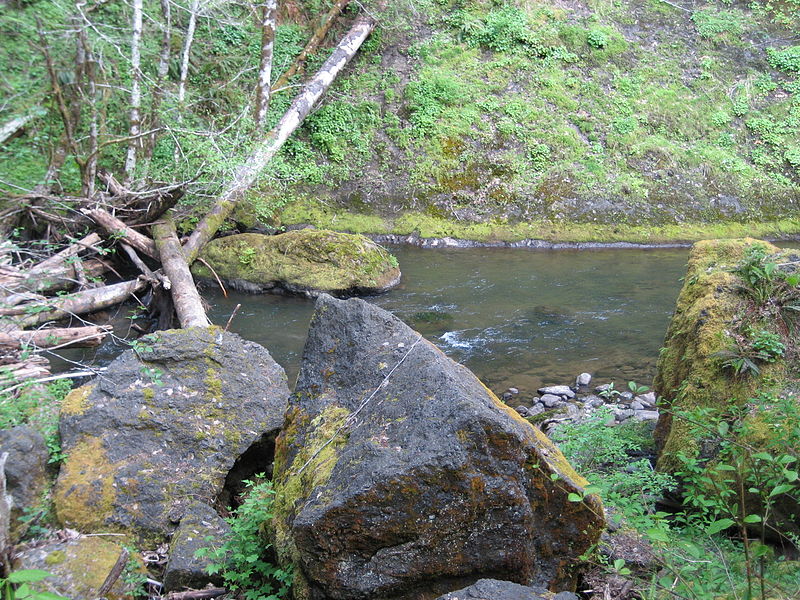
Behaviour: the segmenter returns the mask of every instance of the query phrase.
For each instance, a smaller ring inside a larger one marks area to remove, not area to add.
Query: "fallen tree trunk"
[[[17,326],[21,328],[35,326],[48,321],[63,319],[72,316],[98,311],[120,303],[128,299],[132,295],[146,287],[146,282],[143,278],[124,282],[88,290],[74,294],[69,297],[55,298],[47,302],[27,305],[28,312],[37,311],[23,318],[17,320]]]
[[[164,272],[169,279],[172,299],[182,328],[196,327],[207,327],[210,323],[206,314],[175,230],[175,225],[171,218],[166,218],[163,222],[153,225],[152,229]]]
[[[34,114],[29,114],[11,120],[0,127],[0,144],[1,144],[14,137],[23,130],[26,125],[34,118]]]
[[[99,345],[112,329],[106,326],[86,326],[88,327],[40,329],[31,331],[15,330],[0,333],[0,346],[16,349],[28,348],[32,346],[36,348],[94,347]]]
[[[111,235],[117,236],[126,243],[153,259],[158,259],[158,252],[156,249],[155,244],[151,239],[128,226],[121,220],[102,209],[84,210],[84,213],[91,218]]]
[[[322,23],[315,31],[306,45],[286,72],[283,73],[272,87],[273,92],[277,91],[287,85],[292,77],[297,73],[302,71],[309,54],[313,54],[324,39],[337,17],[350,2],[350,0],[336,0],[336,1],[324,18]]]
[[[211,239],[239,201],[256,180],[258,176],[293,132],[297,129],[376,26],[377,22],[371,15],[365,14],[359,17],[328,59],[296,98],[276,126],[237,170],[232,179],[225,188],[214,206],[198,225],[184,246],[184,254],[188,264],[194,262],[203,246]]]

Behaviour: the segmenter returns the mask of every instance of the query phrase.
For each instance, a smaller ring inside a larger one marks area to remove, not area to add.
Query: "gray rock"
[[[72,391],[62,405],[60,424],[62,443],[67,456],[54,489],[54,503],[59,520],[63,525],[88,533],[112,529],[133,533],[144,544],[156,545],[168,537],[188,504],[195,500],[212,504],[223,492],[227,476],[240,456],[250,449],[268,448],[281,426],[289,394],[284,371],[262,347],[216,327],[164,331],[142,341],[137,355],[132,349],[119,356],[95,383]],[[268,470],[270,457],[253,455],[247,456],[264,462],[253,466],[255,472]]]
[[[569,399],[575,398],[575,393],[570,387],[563,385],[559,385],[557,386],[550,386],[537,389],[539,394],[550,394],[563,397]]]
[[[597,408],[601,407],[605,405],[605,401],[601,396],[591,395],[593,396],[588,396],[584,398],[584,404],[592,408]]]
[[[483,575],[562,588],[567,576],[561,567],[588,548],[604,526],[601,506],[592,495],[585,504],[570,503],[566,496],[576,485],[559,450],[537,430],[497,399],[469,370],[453,361],[387,311],[357,299],[344,301],[321,295],[312,319],[295,393],[291,399],[284,428],[276,443],[274,545],[282,564],[294,562],[296,574],[311,598],[411,600],[423,590],[432,597],[471,583]]]
[[[612,384],[608,383],[610,384],[603,384],[599,385],[594,388],[594,393],[599,394],[606,391],[611,388]]]
[[[561,396],[550,394],[545,394],[540,398],[540,402],[547,408],[552,408],[556,406],[562,406],[564,403]]]
[[[644,410],[645,406],[642,402],[637,399],[635,399],[630,403],[630,408],[637,411]]]
[[[529,416],[529,409],[523,405],[521,405],[515,408],[516,412],[522,416],[525,417]]]
[[[563,591],[565,592],[560,592],[554,595],[552,600],[579,600],[579,596],[572,592]]]
[[[530,587],[507,581],[502,581],[491,579],[480,579],[474,584],[463,589],[440,596],[435,600],[549,600],[552,595],[542,589]]]
[[[575,417],[579,415],[581,411],[580,411],[579,407],[574,404],[567,404],[566,407],[566,415],[570,417]]]
[[[628,403],[628,402],[632,401],[634,397],[633,393],[629,391],[625,391],[625,392],[620,393],[619,398],[620,401]]]
[[[635,417],[638,420],[648,420],[657,421],[659,418],[659,411],[654,411],[643,410],[636,412]]]
[[[167,592],[190,588],[200,589],[208,584],[221,585],[223,581],[220,575],[209,576],[205,571],[211,562],[208,558],[199,558],[195,556],[198,550],[208,547],[213,544],[220,544],[230,532],[230,526],[208,505],[201,503],[193,503],[187,509],[170,543],[169,552],[169,559],[166,565],[163,578],[164,587]],[[207,541],[206,537],[212,537],[212,542]]]
[[[587,373],[582,373],[576,377],[576,386],[580,387],[584,387],[590,385],[592,378],[591,374]]]
[[[651,408],[655,407],[657,402],[656,396],[654,392],[649,392],[638,396],[637,399],[645,405],[646,407]]]
[[[629,409],[619,409],[615,408],[613,411],[614,416],[617,421],[622,421],[634,416],[636,411]]]
[[[546,408],[541,404],[536,404],[529,409],[528,410],[528,415],[526,416],[530,417],[535,416],[542,413],[546,411]]]
[[[11,537],[16,538],[22,531],[18,520],[26,508],[33,508],[40,502],[49,482],[48,470],[49,452],[43,436],[29,426],[19,426],[8,430],[0,430],[0,453],[5,452],[9,454],[5,467],[8,491],[13,499],[11,515],[12,519]]]
[[[514,395],[518,395],[519,393],[519,389],[514,387],[510,387],[507,391],[511,394]]]

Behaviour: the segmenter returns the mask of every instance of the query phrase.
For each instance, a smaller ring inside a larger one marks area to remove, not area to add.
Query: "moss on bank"
[[[738,238],[752,236],[767,239],[795,239],[800,236],[800,216],[767,222],[760,221],[701,223],[680,223],[664,225],[597,224],[542,220],[514,223],[494,220],[482,223],[470,223],[419,212],[407,212],[397,216],[384,217],[333,208],[329,204],[307,199],[290,202],[280,213],[283,225],[311,224],[317,227],[362,234],[416,235],[422,238],[442,238],[446,237],[484,242],[512,242],[531,239],[559,243],[606,243],[625,242],[647,244],[691,242],[704,239]]]

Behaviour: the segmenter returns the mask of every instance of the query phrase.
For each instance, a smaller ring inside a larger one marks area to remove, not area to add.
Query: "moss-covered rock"
[[[159,332],[117,358],[93,386],[76,390],[60,416],[60,431],[66,458],[52,494],[59,521],[84,533],[114,531],[132,533],[143,542],[154,543],[168,538],[189,503],[200,500],[212,506],[223,491],[229,471],[248,448],[278,434],[289,393],[284,372],[263,347],[213,327]]]
[[[322,230],[304,229],[273,236],[257,234],[243,234],[215,239],[205,247],[201,256],[211,269],[198,260],[193,267],[193,274],[206,278],[214,278],[214,273],[237,288],[253,292],[262,292],[277,289],[312,296],[325,292],[341,296],[385,291],[399,283],[400,273],[396,259],[387,251],[364,236],[339,233]]]
[[[96,537],[80,537],[62,542],[52,542],[42,546],[24,549],[15,560],[15,569],[39,569],[49,572],[52,576],[32,586],[38,591],[54,593],[67,598],[78,599],[95,598],[99,589],[116,563],[123,549],[121,545],[106,538]],[[125,576],[118,579],[111,589],[104,597],[110,600],[133,600],[137,595],[137,577]],[[146,572],[135,556],[131,555],[124,573],[133,574],[139,573],[138,582],[143,581]]]
[[[582,502],[568,502],[569,493],[583,494],[584,481],[546,437],[503,404],[467,369],[457,364],[394,316],[361,300],[337,300],[323,294],[317,301],[295,394],[291,398],[284,428],[276,443],[274,518],[271,531],[280,562],[295,564],[295,598],[392,598],[397,600],[444,593],[490,576],[527,584],[567,587],[574,584],[576,558],[595,543],[604,524],[602,507],[597,496],[589,496]]]
[[[735,240],[710,240],[695,244],[690,254],[686,276],[658,363],[654,387],[658,396],[661,413],[655,433],[658,455],[657,469],[674,474],[683,467],[679,453],[712,467],[717,463],[723,435],[718,435],[717,427],[721,422],[727,436],[741,436],[733,441],[752,449],[752,453],[781,447],[783,432],[770,402],[763,403],[757,398],[783,396],[796,403],[798,365],[787,357],[797,355],[791,350],[760,358],[747,336],[755,335],[752,331],[775,332],[776,340],[782,336],[787,347],[794,344],[781,317],[780,299],[771,297],[756,301],[752,286],[738,273],[756,243],[762,245],[767,262],[793,269],[798,259],[797,254],[754,239],[746,238]],[[781,497],[772,511],[775,521],[800,512],[799,507]],[[742,356],[748,357],[756,367],[735,367],[735,359]],[[708,411],[704,417],[680,416],[697,409]],[[784,527],[797,531],[797,522],[792,518],[783,522]],[[698,430],[697,419],[706,420],[704,430]],[[735,477],[747,479],[749,473],[737,472]],[[748,496],[748,502],[752,507],[758,499]],[[795,452],[797,448],[785,448],[789,452]]]
[[[18,426],[8,430],[0,430],[0,453],[9,453],[5,468],[5,474],[7,481],[7,490],[13,500],[11,512],[11,538],[16,541],[22,534],[24,528],[19,520],[25,509],[32,509],[42,502],[43,496],[51,484],[51,476],[48,469],[49,452],[45,441],[41,434],[28,426]]]

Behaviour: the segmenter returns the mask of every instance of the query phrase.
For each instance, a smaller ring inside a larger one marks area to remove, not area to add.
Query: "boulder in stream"
[[[67,456],[55,485],[53,497],[58,518],[64,525],[85,533],[114,531],[134,533],[144,543],[161,542],[171,534],[190,502],[199,501],[212,505],[223,494],[230,471],[246,473],[241,461],[253,461],[261,471],[267,468],[270,457],[258,455],[268,451],[281,425],[289,393],[285,373],[264,348],[216,327],[165,331],[143,338],[134,349],[122,353],[94,383],[72,391],[63,403],[60,420],[61,443]]]
[[[235,288],[250,292],[283,291],[310,296],[325,292],[340,296],[348,296],[386,291],[399,283],[401,274],[395,257],[367,237],[324,230],[306,229],[287,232],[279,235],[243,234],[224,237],[213,240],[204,248],[201,256],[212,269],[197,261],[191,270],[197,276],[212,279],[215,273]]]
[[[586,481],[573,470],[558,449],[539,431],[498,400],[469,370],[455,362],[391,314],[361,300],[337,300],[324,294],[317,300],[295,393],[291,399],[284,428],[276,443],[273,536],[280,562],[295,564],[295,598],[400,599],[450,592],[485,577],[563,589],[575,584],[575,560],[597,540],[605,524],[600,500],[593,494],[578,502],[569,502],[568,494],[582,495]]]

